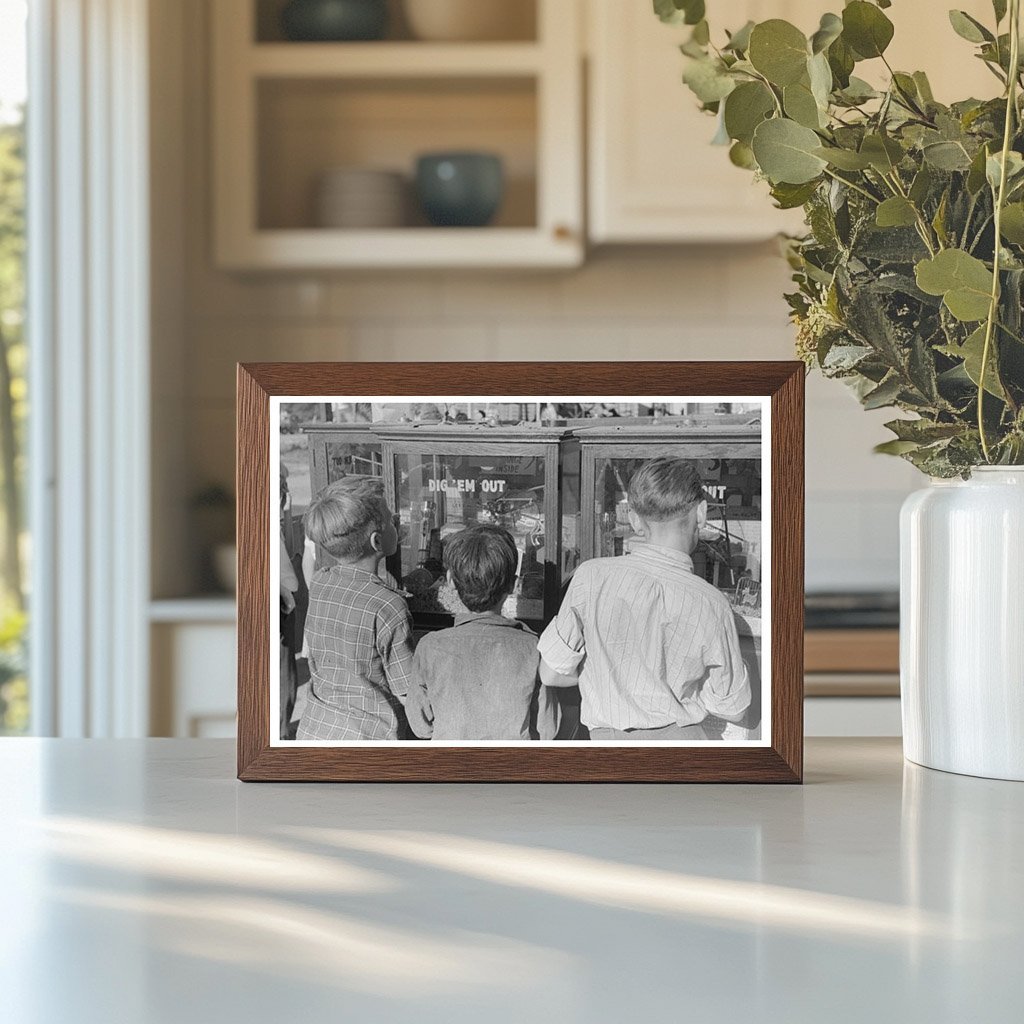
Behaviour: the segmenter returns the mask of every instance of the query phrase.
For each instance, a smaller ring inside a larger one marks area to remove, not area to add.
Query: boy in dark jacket
[[[547,687],[539,687],[537,637],[526,626],[501,614],[502,605],[515,588],[519,559],[514,540],[506,530],[495,526],[482,525],[469,527],[446,541],[443,565],[467,612],[457,615],[454,627],[426,635],[417,646],[406,706],[410,727],[417,736],[438,740],[553,740],[558,728],[558,702]]]

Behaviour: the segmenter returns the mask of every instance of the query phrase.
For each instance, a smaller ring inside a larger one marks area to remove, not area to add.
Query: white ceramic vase
[[[901,610],[900,649],[904,755],[923,766],[963,774],[1024,781],[1024,467],[983,467],[975,470],[970,480],[937,481],[908,497],[901,512]]]

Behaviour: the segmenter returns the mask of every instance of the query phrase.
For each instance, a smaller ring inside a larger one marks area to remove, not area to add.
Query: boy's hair
[[[502,596],[512,591],[518,571],[519,553],[511,534],[501,527],[490,525],[477,525],[468,527],[446,540],[443,559],[445,569],[451,572],[453,583],[463,603],[470,612],[481,612],[492,608]]]
[[[306,535],[333,556],[340,559],[351,559],[365,552],[373,532],[382,532],[393,517],[384,499],[382,482],[372,477],[349,476],[329,485],[313,500],[304,516],[304,527]]]
[[[628,491],[629,507],[641,518],[649,522],[663,522],[681,518],[687,515],[706,497],[698,470],[692,462],[683,458],[659,457],[646,462],[635,472],[630,481]]]

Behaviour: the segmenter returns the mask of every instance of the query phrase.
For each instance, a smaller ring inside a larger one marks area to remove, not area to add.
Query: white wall
[[[153,125],[156,132],[181,133],[180,167],[163,167],[160,178],[184,186],[182,353],[158,361],[166,369],[156,394],[179,412],[181,450],[190,486],[232,481],[234,461],[234,363],[247,360],[636,359],[792,359],[792,333],[781,296],[789,274],[773,246],[666,248],[596,252],[584,268],[570,273],[497,273],[435,272],[243,277],[216,272],[210,263],[207,117],[208,103],[203,0],[173,0],[184,19],[184,96],[180,119]],[[841,385],[808,379],[807,498],[808,589],[897,586],[897,512],[904,495],[916,485],[916,472],[899,461],[870,454],[872,445],[885,438],[885,414],[865,415]],[[167,572],[156,571],[157,591],[173,588],[179,559],[168,559]],[[156,443],[169,467],[175,465],[176,431]],[[186,509],[157,509],[157,520],[180,521]],[[177,357],[187,369],[177,378],[171,369]]]

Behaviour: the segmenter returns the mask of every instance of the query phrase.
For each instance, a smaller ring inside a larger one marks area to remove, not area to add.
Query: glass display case
[[[760,624],[761,547],[761,447],[760,424],[696,426],[688,422],[663,420],[648,426],[623,425],[582,427],[576,430],[582,457],[582,507],[589,513],[582,518],[581,553],[583,559],[627,554],[637,542],[628,520],[628,486],[633,473],[648,459],[669,454],[694,461],[704,482],[708,503],[708,518],[694,555],[694,570],[726,594],[752,634],[758,635]]]
[[[381,442],[368,424],[350,424],[326,422],[306,423],[301,429],[309,436],[309,449],[311,493],[315,497],[328,485],[350,475],[382,477],[383,473]]]
[[[502,612],[539,630],[555,615],[563,582],[579,563],[580,491],[580,449],[568,430],[535,426],[493,426],[482,424],[395,424],[374,427],[382,444],[386,495],[400,519],[400,547],[388,567],[409,594],[414,621],[419,628],[438,628],[451,624],[458,600],[447,586],[443,565],[443,546],[449,537],[472,524],[496,524],[511,532],[519,552],[519,579]]]

